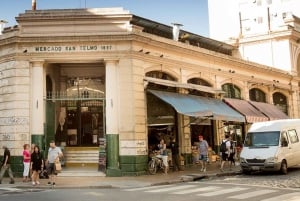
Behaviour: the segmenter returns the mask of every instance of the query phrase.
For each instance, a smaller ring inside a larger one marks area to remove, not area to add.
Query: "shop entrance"
[[[65,142],[67,146],[99,146],[99,139],[104,137],[104,100],[77,100],[73,101],[62,101],[60,108],[61,113],[66,113],[65,122],[62,129],[61,125],[57,125],[56,135],[55,137],[57,142]],[[60,114],[60,116],[64,116],[64,114]]]

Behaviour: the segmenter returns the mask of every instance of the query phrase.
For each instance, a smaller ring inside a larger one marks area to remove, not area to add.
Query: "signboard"
[[[148,155],[147,145],[147,141],[145,140],[124,140],[120,141],[120,151],[121,155]]]

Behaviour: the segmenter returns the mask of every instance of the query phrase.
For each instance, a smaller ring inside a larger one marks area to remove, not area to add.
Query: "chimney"
[[[35,12],[36,8],[36,0],[32,0],[32,10],[34,10]]]
[[[173,40],[178,41],[179,38],[180,28],[182,26],[184,25],[177,23],[172,23],[173,27]]]
[[[4,30],[6,23],[8,23],[8,22],[4,20],[0,20],[0,35],[2,35],[2,31]]]

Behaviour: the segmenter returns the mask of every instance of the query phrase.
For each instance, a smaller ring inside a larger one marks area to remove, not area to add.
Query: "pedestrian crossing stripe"
[[[245,199],[258,196],[263,195],[269,194],[270,193],[277,192],[277,190],[271,190],[265,189],[267,190],[261,190],[250,192],[245,193],[234,196],[229,197],[229,198],[236,199]]]
[[[282,195],[281,195],[274,197],[266,199],[260,200],[263,201],[285,201],[283,200],[292,201],[299,201],[300,199],[300,192],[293,192],[295,193],[290,193]]]
[[[183,195],[187,194],[196,193],[195,196],[211,197],[214,196],[224,195],[228,194],[226,198],[232,200],[240,200],[252,198],[264,195],[270,195],[279,191],[278,189],[264,189],[256,190],[246,186],[240,187],[235,187],[225,188],[221,186],[214,185],[202,187],[193,183],[189,182],[184,185],[174,185],[176,184],[168,185],[152,186],[135,188],[125,189],[123,191],[143,191],[147,193],[161,193],[165,192],[172,195]],[[300,192],[293,192],[282,195],[277,195],[260,201],[300,201]],[[235,193],[235,195],[230,196],[230,193]]]
[[[207,186],[209,187],[204,187],[184,190],[172,193],[173,194],[179,194],[177,195],[184,194],[188,194],[193,193],[206,191],[217,190],[221,188],[222,187],[212,186]]]
[[[179,186],[169,187],[164,187],[157,189],[145,191],[146,192],[165,192],[169,191],[180,190],[190,188],[196,187],[196,185],[183,185]]]
[[[245,190],[249,189],[247,188],[233,187],[235,188],[224,189],[212,192],[205,193],[201,194],[196,194],[199,196],[208,196],[206,197],[211,196],[224,195],[224,194],[236,192],[244,190]]]
[[[143,187],[135,188],[125,189],[125,191],[139,191],[153,189],[161,188],[161,186],[146,186],[148,187]],[[168,187],[175,186],[173,185],[165,185]]]

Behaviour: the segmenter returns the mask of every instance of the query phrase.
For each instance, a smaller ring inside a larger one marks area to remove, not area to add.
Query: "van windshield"
[[[267,132],[249,132],[246,137],[244,144],[245,147],[263,147],[274,146],[278,146],[279,144],[279,140],[280,132],[278,131],[271,131]]]

